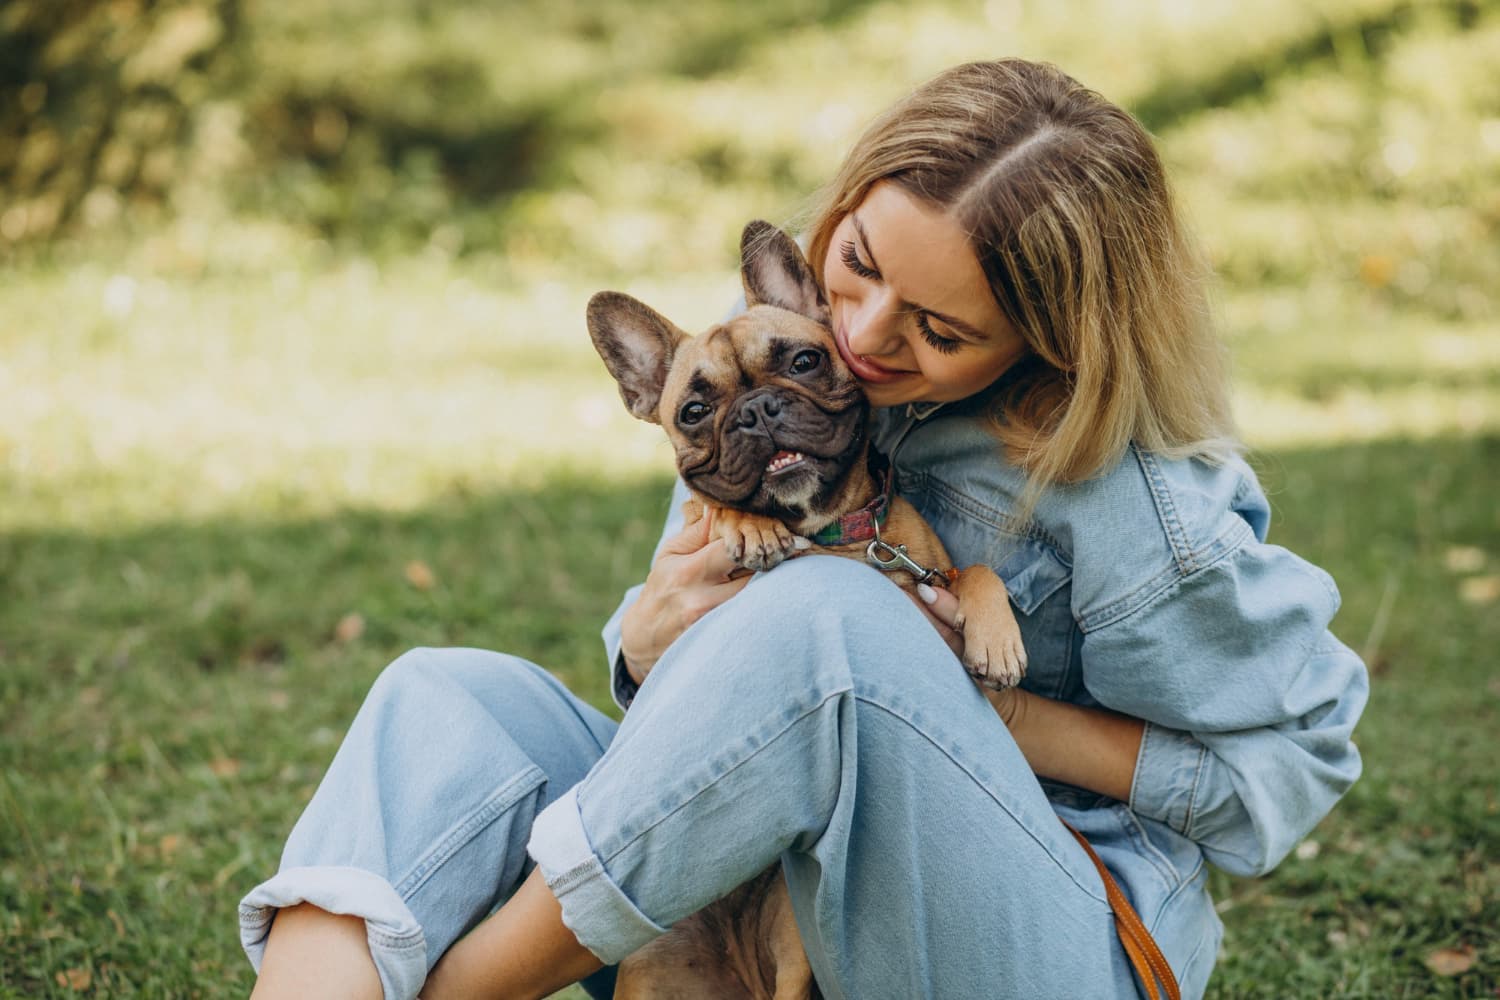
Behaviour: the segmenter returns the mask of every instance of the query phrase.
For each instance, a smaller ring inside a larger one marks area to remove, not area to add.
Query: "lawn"
[[[508,650],[543,663],[590,701],[609,709],[598,629],[625,587],[642,576],[665,507],[671,459],[657,431],[629,419],[584,336],[583,303],[599,287],[631,290],[691,329],[711,322],[736,294],[732,247],[748,217],[790,222],[865,119],[899,91],[953,61],[1000,53],[1051,59],[1134,110],[1155,132],[1219,275],[1218,314],[1235,359],[1238,416],[1275,510],[1271,537],[1330,570],[1345,596],[1334,630],[1370,663],[1373,696],[1358,732],[1365,777],[1272,876],[1214,881],[1227,933],[1211,997],[1487,997],[1500,989],[1500,510],[1494,501],[1500,438],[1500,12],[1492,5],[1339,0],[1319,5],[1091,5],[1083,12],[1004,3],[771,3],[759,22],[724,2],[675,26],[659,4],[436,4],[420,19],[389,4],[321,1],[251,12],[266,65],[244,107],[287,93],[320,95],[347,116],[354,146],[374,104],[436,120],[451,104],[411,109],[385,98],[440,56],[456,67],[493,136],[526,136],[527,166],[499,188],[443,186],[416,151],[382,179],[354,152],[331,169],[227,167],[225,195],[195,174],[172,210],[9,257],[0,288],[0,997],[242,997],[252,981],[235,936],[234,902],[267,872],[371,681],[387,661],[415,644],[461,644]],[[525,30],[535,43],[494,61],[476,38]]]

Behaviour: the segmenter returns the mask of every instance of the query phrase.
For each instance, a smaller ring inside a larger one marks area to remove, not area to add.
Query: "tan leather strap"
[[[1062,822],[1078,841],[1095,865],[1102,879],[1110,906],[1114,914],[1117,930],[1125,951],[1151,1000],[1162,1000],[1162,993],[1158,991],[1158,980],[1167,1000],[1180,1000],[1180,991],[1173,972],[1159,948],[1118,884],[1085,837],[1069,823]]]

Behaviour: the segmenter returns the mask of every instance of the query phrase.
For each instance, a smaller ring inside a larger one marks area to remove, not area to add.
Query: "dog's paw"
[[[1014,687],[1024,676],[1027,665],[1027,655],[1018,629],[1013,622],[1002,626],[982,628],[972,620],[964,631],[965,647],[963,663],[970,676],[983,686],[995,690]]]
[[[796,537],[781,521],[761,516],[723,512],[732,516],[722,516],[716,528],[725,545],[727,554],[737,564],[753,571],[769,570],[779,564],[797,549]]]

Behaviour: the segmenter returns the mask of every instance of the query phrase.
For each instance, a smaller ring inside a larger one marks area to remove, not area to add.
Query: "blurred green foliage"
[[[757,214],[792,222],[863,122],[899,92],[952,62],[1009,53],[1052,59],[1137,113],[1161,137],[1230,283],[1294,283],[1333,264],[1395,299],[1450,315],[1474,315],[1500,277],[1493,253],[1475,253],[1500,241],[1500,31],[1494,3],[1477,0],[1270,0],[1251,16],[1220,5],[1080,3],[1053,7],[995,0],[908,5],[850,0],[771,0],[757,5],[450,0],[306,0],[295,5],[219,0],[12,0],[0,15],[0,252],[37,239],[128,231],[187,217],[231,245],[237,227],[267,225],[298,246],[310,239],[384,256],[430,247],[451,255],[492,255],[511,271],[560,263],[591,272],[685,270],[730,249],[738,222]]]

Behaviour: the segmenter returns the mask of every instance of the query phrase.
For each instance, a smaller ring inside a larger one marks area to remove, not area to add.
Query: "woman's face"
[[[1027,352],[1025,342],[1001,313],[964,233],[949,216],[918,201],[896,184],[882,181],[872,187],[858,207],[839,222],[829,246],[823,274],[838,351],[861,382],[872,405],[884,407],[911,402],[957,401],[985,388]]]

